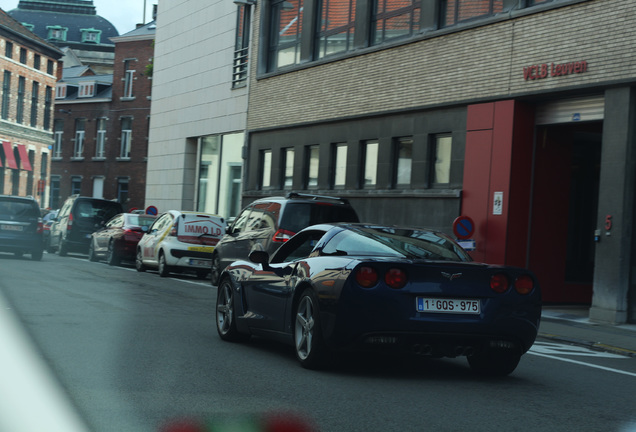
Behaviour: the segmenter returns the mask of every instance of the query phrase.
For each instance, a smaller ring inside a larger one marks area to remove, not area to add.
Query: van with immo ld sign
[[[170,210],[160,215],[143,236],[137,245],[136,258],[136,269],[141,272],[149,268],[157,269],[159,275],[163,277],[167,276],[172,272],[192,271],[200,278],[205,278],[210,270],[212,253],[226,229],[226,223],[223,217],[212,214],[200,212]]]

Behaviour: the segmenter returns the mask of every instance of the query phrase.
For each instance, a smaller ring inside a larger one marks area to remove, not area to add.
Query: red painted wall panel
[[[496,264],[526,265],[531,183],[532,149],[534,117],[531,109],[515,101],[503,101],[499,102],[468,106],[466,151],[464,170],[464,185],[462,199],[462,214],[469,216],[474,220],[476,227],[475,239],[477,249],[470,253],[475,260]],[[501,214],[495,215],[493,211],[495,191],[503,193],[503,202]]]

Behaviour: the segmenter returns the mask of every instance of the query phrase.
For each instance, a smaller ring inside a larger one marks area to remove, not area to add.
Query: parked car
[[[121,213],[106,222],[102,228],[91,235],[91,240],[89,246],[88,257],[90,261],[98,261],[101,257],[105,258],[109,265],[118,265],[123,260],[134,260],[136,255],[136,247],[143,235],[156,219],[156,216],[143,214]]]
[[[222,273],[217,296],[217,332],[223,340],[236,341],[255,335],[274,338],[294,345],[298,361],[306,368],[320,368],[338,351],[395,350],[436,357],[466,356],[473,370],[489,375],[507,375],[515,369],[521,357],[532,345],[537,335],[541,313],[541,292],[534,274],[525,269],[472,262],[469,256],[453,239],[442,233],[417,228],[351,224],[322,224],[305,229],[281,246],[273,256],[257,248],[250,253],[250,260],[233,263]]]
[[[137,246],[136,259],[136,269],[141,272],[145,271],[148,267],[157,269],[160,276],[165,277],[171,272],[177,272],[187,270],[195,272],[199,278],[205,278],[209,272],[212,254],[226,227],[224,218],[213,214],[199,212],[171,210],[159,216],[144,235]]]
[[[59,210],[51,210],[44,215],[42,219],[43,219],[43,246],[44,250],[48,250],[50,246],[50,232],[51,226],[55,220],[57,216]]]
[[[64,203],[60,209],[50,231],[49,252],[57,251],[60,256],[64,256],[69,252],[87,253],[91,239],[91,234],[102,227],[103,223],[119,213],[123,213],[123,208],[119,202],[76,195],[72,195]]]
[[[336,222],[359,222],[358,215],[348,201],[342,198],[304,194],[290,193],[285,197],[272,197],[256,200],[241,211],[217,246],[212,258],[211,281],[212,285],[217,285],[219,276],[223,269],[236,260],[247,259],[248,255],[254,244],[260,244],[267,253],[272,254],[285,242],[300,230],[314,224]]]
[[[26,253],[31,255],[31,259],[37,261],[41,260],[43,255],[43,249],[42,230],[43,228],[39,205],[34,199],[23,197],[0,195],[0,251],[13,253],[17,256],[21,256]]]

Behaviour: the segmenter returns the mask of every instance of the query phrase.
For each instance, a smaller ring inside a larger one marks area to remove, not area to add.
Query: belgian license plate
[[[0,228],[5,231],[23,231],[23,226],[19,225],[1,225]]]
[[[204,267],[212,265],[211,264],[211,260],[197,259],[191,259],[190,258],[189,263],[191,266],[204,266]]]
[[[417,311],[420,312],[445,313],[470,314],[480,314],[480,300],[474,299],[459,299],[437,298],[417,297]]]

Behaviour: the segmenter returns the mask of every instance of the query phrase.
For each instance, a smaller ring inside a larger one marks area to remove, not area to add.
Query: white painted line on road
[[[592,364],[570,359],[555,356],[551,355],[543,354],[531,351],[528,351],[527,354],[548,358],[552,359],[571,363],[612,372],[629,376],[636,377],[636,373],[629,372],[597,365]]]

